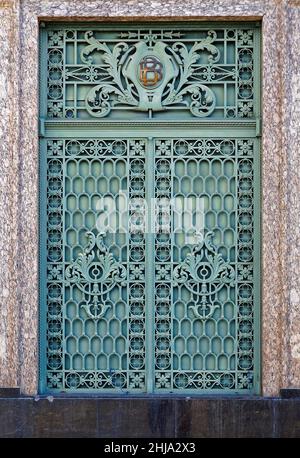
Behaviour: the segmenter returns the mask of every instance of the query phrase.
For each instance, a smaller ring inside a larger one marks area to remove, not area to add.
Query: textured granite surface
[[[18,232],[18,215],[19,211],[18,192],[19,184],[18,161],[19,139],[19,111],[18,107],[19,101],[19,80],[16,76],[18,71],[19,57],[18,12],[18,5],[13,2],[0,2],[0,58],[1,62],[0,81],[0,208],[0,386],[9,386],[13,387],[18,385],[19,359],[19,327],[18,322],[19,318],[17,286]]]
[[[300,2],[292,2],[292,5],[285,11],[285,40],[286,57],[283,57],[285,78],[284,82],[283,125],[283,158],[286,162],[286,175],[282,177],[283,186],[281,191],[285,196],[285,211],[286,215],[285,228],[282,239],[283,252],[281,256],[285,261],[284,282],[285,286],[283,302],[286,306],[286,323],[284,331],[285,339],[284,355],[286,367],[286,376],[285,385],[291,387],[300,387],[300,55],[299,51],[300,35]]]
[[[234,18],[240,20],[263,19],[263,82],[262,215],[263,242],[262,325],[262,382],[264,395],[277,395],[280,388],[300,387],[300,201],[300,156],[300,83],[299,79],[300,5],[299,0],[212,0],[208,1],[190,0],[153,0],[105,1],[8,0],[0,4],[2,70],[0,76],[1,141],[0,176],[2,190],[0,197],[0,239],[1,249],[0,272],[1,297],[0,320],[0,386],[20,386],[24,393],[33,394],[37,391],[38,307],[38,144],[37,139],[38,109],[38,19],[49,20],[83,19],[128,20],[153,18],[204,19]]]
[[[283,30],[282,26],[283,10],[281,2],[268,3],[268,8],[263,18],[262,31],[263,42],[262,57],[262,107],[263,125],[262,148],[262,281],[262,320],[261,333],[262,337],[261,350],[262,385],[264,394],[271,395],[278,393],[279,388],[284,386],[283,376],[284,372],[282,354],[284,319],[282,257],[281,253],[282,247],[284,209],[282,191],[283,183],[282,179],[285,172],[285,165],[282,161],[282,103],[283,93],[282,89],[283,43]]]

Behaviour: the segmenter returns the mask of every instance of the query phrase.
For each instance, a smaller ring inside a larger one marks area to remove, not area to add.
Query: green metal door
[[[239,23],[139,24],[48,24],[41,27],[40,80],[40,392],[141,393],[259,393],[260,230],[259,223],[260,201],[260,130],[259,77],[260,29],[256,24]]]

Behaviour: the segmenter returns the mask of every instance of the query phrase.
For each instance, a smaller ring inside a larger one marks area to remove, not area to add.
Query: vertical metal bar
[[[48,55],[47,50],[47,30],[45,29],[45,25],[41,25],[40,31],[39,54],[39,110],[39,114],[40,118],[46,118],[47,114],[47,75],[48,71],[47,66]]]
[[[62,68],[63,75],[62,88],[62,98],[63,110],[62,108],[63,115],[62,113],[63,118],[65,117],[66,99],[66,85],[67,87],[65,75],[66,75],[66,69],[67,55],[66,36],[66,32],[67,31],[63,30],[63,43],[62,47],[63,51]]]
[[[171,145],[170,147],[171,151],[170,173],[171,191],[171,198],[173,201],[174,205],[171,205],[171,213],[170,217],[171,219],[170,230],[171,236],[170,244],[171,255],[170,260],[171,272],[171,277],[175,266],[174,257],[174,247],[176,243],[174,229],[174,209],[175,201],[174,196],[175,192],[174,190],[175,168],[174,141],[174,138],[170,139]],[[174,359],[175,349],[174,342],[175,338],[174,331],[174,318],[175,314],[174,309],[174,288],[172,284],[172,280],[170,280],[171,294],[171,300],[169,313],[170,319],[170,354],[171,366],[170,370],[171,374],[170,379],[170,391],[173,392],[174,382]]]
[[[261,184],[260,169],[261,159],[260,154],[261,148],[259,139],[255,139],[254,142],[254,238],[254,245],[253,249],[254,251],[253,264],[254,268],[253,271],[254,293],[254,359],[254,378],[253,382],[255,394],[260,394],[261,390],[261,352],[260,348],[261,342],[261,268],[261,224],[260,219],[261,197]]]
[[[148,137],[148,141],[146,149],[146,179],[145,177],[147,210],[146,218],[146,231],[145,238],[146,244],[145,253],[146,257],[145,264],[146,292],[146,347],[146,388],[148,393],[152,393],[154,389],[154,368],[155,364],[154,349],[154,324],[155,302],[155,296],[154,292],[155,288],[154,276],[155,270],[155,250],[153,225],[154,209],[153,205],[154,201],[154,142],[152,137]]]
[[[130,148],[129,139],[127,139],[126,144],[127,144],[126,165],[127,186],[127,190],[120,190],[126,193],[127,199],[127,223],[126,238],[127,254],[126,265],[127,273],[126,292],[127,314],[126,312],[127,320],[127,342],[126,346],[127,350],[126,366],[127,380],[127,387],[129,387],[129,379],[130,367],[129,363],[130,359],[130,321],[131,317],[130,296],[129,292],[130,290],[130,276],[129,272],[130,268],[130,215],[129,205],[130,197],[130,156],[129,152]]]
[[[259,395],[261,391],[261,302],[261,241],[261,224],[260,220],[261,210],[261,142],[258,138],[254,140],[254,197],[254,244],[253,248],[254,252],[253,262],[254,268],[253,270],[254,298],[254,378],[253,382],[254,386],[254,392]],[[254,47],[253,51],[254,57],[253,65],[254,89],[254,106],[256,118],[260,117],[261,113],[260,101],[261,87],[261,39],[260,28],[259,25],[254,31]]]
[[[227,105],[228,107],[227,100],[227,82],[224,82],[224,118],[228,117],[227,116]]]
[[[77,30],[75,30],[74,33],[74,46],[73,53],[74,61],[74,65],[77,65],[77,56],[78,52],[77,47],[78,40],[77,39]]]
[[[253,42],[253,79],[254,77],[253,86],[254,94],[253,98],[254,112],[254,116],[259,119],[261,115],[261,96],[260,98],[261,90],[261,41],[260,28],[257,27],[254,31]]]
[[[239,164],[238,143],[235,138],[235,152],[234,165],[235,187],[235,197],[234,201],[235,217],[234,239],[235,253],[235,264],[234,266],[236,278],[234,288],[234,292],[235,296],[234,300],[235,308],[234,312],[235,320],[234,350],[235,360],[235,365],[234,369],[235,375],[235,387],[239,386],[237,382],[238,364],[238,343],[239,321],[239,312],[238,289],[238,241],[239,227],[238,229],[239,221],[239,208],[238,204],[239,200]]]
[[[223,115],[225,119],[227,116],[227,105],[228,107],[227,100],[227,83],[228,82],[224,81],[224,100],[223,107],[224,105]],[[228,33],[228,29],[225,29],[224,32],[224,65],[227,65],[227,38],[226,34]]]
[[[227,39],[226,32],[227,34],[229,29],[224,29],[224,39],[223,37],[224,41],[224,64],[227,64]]]
[[[40,187],[39,212],[39,262],[39,333],[40,331],[39,338],[39,391],[43,393],[46,391],[46,374],[47,360],[46,349],[47,345],[46,338],[47,334],[46,330],[47,304],[47,287],[46,283],[47,279],[47,265],[46,242],[47,232],[46,234],[47,227],[45,223],[47,220],[47,216],[46,211],[47,205],[46,201],[47,191],[46,164],[46,140],[41,138],[39,149],[39,183]]]
[[[235,47],[234,51],[235,53],[235,71],[236,69],[235,76],[235,80],[234,78],[235,83],[234,88],[235,86],[235,105],[236,113],[235,117],[238,117],[238,86],[239,70],[238,51],[238,30],[236,27],[235,39],[235,43],[234,41]]]
[[[63,138],[63,146],[62,169],[62,206],[62,230],[63,250],[62,254],[63,278],[65,278],[66,260],[66,251],[67,241],[66,236],[67,232],[66,221],[67,203],[65,182],[68,175],[67,172],[66,140]],[[66,305],[66,297],[65,293],[66,285],[62,282],[62,313],[61,311],[62,321],[63,334],[62,341],[62,347],[63,353],[62,366],[64,385],[65,387],[66,369],[66,357],[67,351],[66,340],[66,319],[67,313],[65,303]],[[72,287],[70,284],[70,291]],[[79,316],[79,310],[78,313]]]
[[[46,368],[47,364],[46,345],[46,313],[47,294],[46,281],[47,277],[46,256],[46,223],[47,219],[46,212],[46,198],[47,194],[46,171],[46,139],[40,139],[39,144],[39,392],[46,392]],[[39,87],[40,91],[39,101],[40,109],[40,117],[45,117],[47,113],[46,95],[47,93],[47,52],[46,45],[47,33],[45,28],[40,28],[40,46],[39,61],[40,73],[39,75],[40,83]]]
[[[74,82],[74,99],[73,103],[74,109],[74,118],[77,118],[78,106],[77,102],[78,86],[77,82]]]

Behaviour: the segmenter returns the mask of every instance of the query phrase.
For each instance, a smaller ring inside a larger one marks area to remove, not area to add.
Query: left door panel
[[[48,138],[41,140],[41,161],[40,165],[41,193],[40,221],[41,249],[40,269],[41,281],[41,391],[61,392],[73,390],[111,392],[144,392],[146,384],[145,341],[145,210],[143,202],[146,197],[145,166],[146,139],[140,138],[127,139],[123,138],[111,139],[107,138],[77,139]],[[131,226],[128,232],[128,221]]]

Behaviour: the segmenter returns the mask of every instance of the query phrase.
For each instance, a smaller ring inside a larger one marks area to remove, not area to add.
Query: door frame
[[[50,121],[45,121],[44,135],[41,139],[40,172],[40,277],[40,303],[46,304],[45,276],[46,242],[46,232],[45,228],[46,214],[46,179],[44,162],[46,158],[46,141],[50,138],[78,139],[99,138],[144,138],[151,142],[156,138],[178,138],[178,126],[182,126],[183,122],[167,122],[163,123],[158,121],[136,122],[99,121],[95,122],[65,122],[57,127],[57,123]],[[216,122],[214,127],[214,122],[191,121],[186,123],[187,127],[184,133],[184,138],[224,138],[228,137],[235,138],[252,138],[256,143],[255,151],[260,152],[260,139],[257,133],[257,121]],[[255,289],[254,310],[254,373],[252,394],[260,394],[260,342],[261,286],[260,282],[261,262],[261,241],[254,236],[254,285]],[[133,397],[166,395],[175,396],[184,396],[189,395],[198,396],[213,395],[218,396],[226,394],[230,396],[237,395],[250,395],[248,390],[234,390],[230,391],[209,389],[200,391],[189,389],[174,391],[167,389],[156,392],[152,386],[153,381],[148,377],[150,385],[146,386],[146,392],[136,393],[125,392]],[[254,154],[254,187],[255,191],[254,200],[254,234],[260,234],[260,220],[261,180],[260,176],[261,160],[260,154]],[[53,391],[48,391],[45,386],[46,375],[44,355],[46,351],[46,309],[45,304],[40,311],[40,393],[53,393]],[[97,390],[90,391],[81,389],[77,391],[63,393],[67,395],[93,394],[102,397],[124,395],[121,390],[109,389],[105,392]],[[148,347],[152,349],[152,344],[154,329],[154,316],[149,307],[146,311],[146,321],[148,320],[150,331],[146,332],[146,341],[148,341]],[[146,357],[146,379],[150,372],[153,376],[154,355],[152,350]],[[79,134],[77,124],[84,127]],[[147,172],[152,173],[149,167]],[[217,136],[215,130],[218,126]],[[223,124],[221,130],[219,124]],[[152,272],[152,266],[148,272]]]

